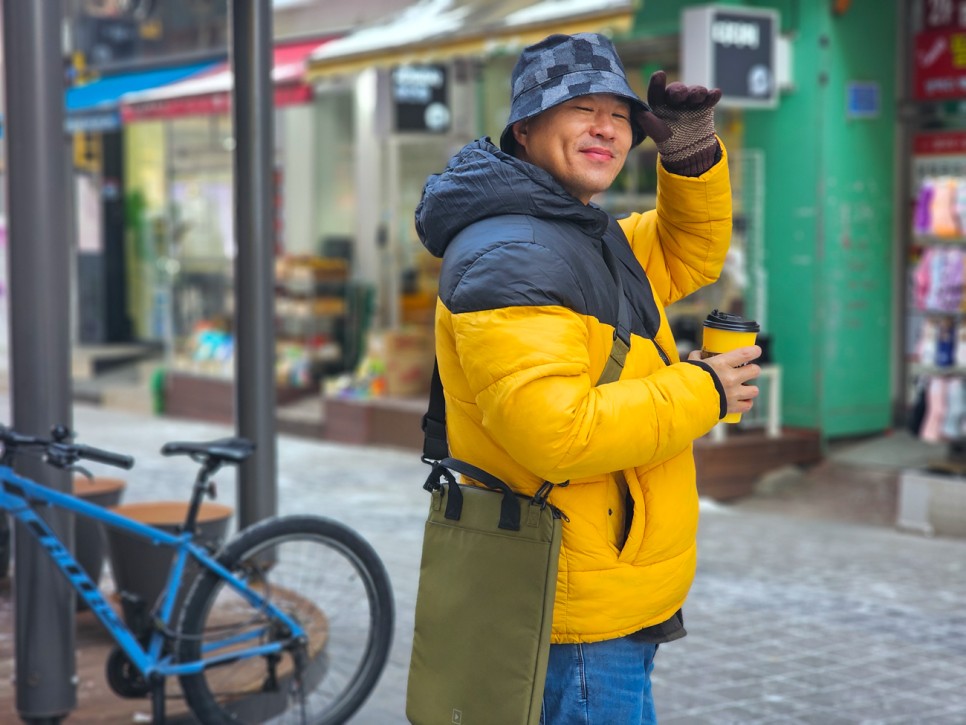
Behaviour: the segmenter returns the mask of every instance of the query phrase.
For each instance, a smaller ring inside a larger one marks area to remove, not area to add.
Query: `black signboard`
[[[711,38],[714,50],[715,85],[722,89],[723,95],[735,100],[740,99],[767,102],[774,98],[775,84],[773,19],[768,16],[739,15],[730,12],[717,13],[711,28]]]
[[[394,68],[391,75],[391,85],[393,102],[395,110],[395,130],[401,132],[445,133],[450,129],[451,115],[448,97],[448,69],[442,65],[403,65]]]
[[[778,15],[775,11],[729,7],[701,7],[686,10],[684,14],[684,36],[682,66],[685,83],[721,88],[722,92],[721,105],[743,107],[773,107],[777,102],[776,60]]]

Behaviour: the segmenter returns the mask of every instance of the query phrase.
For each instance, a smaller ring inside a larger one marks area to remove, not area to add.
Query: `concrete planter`
[[[898,508],[896,524],[899,528],[918,532],[928,536],[966,537],[966,477],[954,473],[919,469],[906,469],[900,474]]]
[[[107,544],[104,528],[99,522],[77,516],[74,529],[75,545],[74,552],[80,566],[97,586],[102,576]],[[85,477],[76,477],[73,481],[73,494],[89,503],[104,507],[118,506],[127,483],[120,478],[96,477],[92,480]],[[86,609],[86,603],[77,596],[77,610]]]
[[[130,626],[137,628],[137,617],[145,612],[125,603],[124,592],[133,595],[149,609],[153,608],[166,583],[168,572],[174,553],[171,549],[155,546],[148,540],[108,527],[108,537],[111,567],[117,591],[121,593],[125,618]],[[112,509],[117,513],[171,533],[178,533],[183,525],[188,507],[188,502],[154,501],[120,505]],[[201,505],[198,517],[199,543],[203,542],[218,546],[226,536],[233,509],[229,506],[208,502]],[[197,570],[189,562],[182,580],[183,584],[176,607],[180,605]]]

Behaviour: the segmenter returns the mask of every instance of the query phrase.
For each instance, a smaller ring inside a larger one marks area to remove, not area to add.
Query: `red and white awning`
[[[230,112],[233,83],[233,73],[229,63],[225,62],[183,80],[163,86],[143,91],[125,94],[120,99],[121,118],[124,122],[146,120],[167,119],[188,116],[222,114]],[[274,50],[272,77],[274,85],[275,103],[276,107],[306,103],[312,99],[312,87],[305,81],[306,62],[310,54],[333,38],[323,40],[277,45]]]

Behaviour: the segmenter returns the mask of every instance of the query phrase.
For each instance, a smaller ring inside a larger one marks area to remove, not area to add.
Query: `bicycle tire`
[[[13,531],[11,526],[9,517],[4,513],[0,513],[0,579],[4,579],[8,577],[11,563],[12,553],[12,548],[11,544],[13,535]]]
[[[326,725],[346,722],[368,698],[387,662],[394,624],[394,606],[388,575],[376,552],[358,533],[338,522],[316,516],[290,516],[258,522],[235,536],[217,557],[223,565],[298,619],[309,633],[307,664],[302,678],[308,686],[301,699],[292,695],[294,657],[287,651],[273,669],[268,657],[247,658],[180,677],[181,689],[194,715],[204,724],[293,722]],[[264,620],[252,621],[255,611],[217,575],[207,571],[196,579],[187,597],[179,625],[178,659],[183,663],[200,659],[202,641],[217,630],[239,633],[246,627],[264,625]]]

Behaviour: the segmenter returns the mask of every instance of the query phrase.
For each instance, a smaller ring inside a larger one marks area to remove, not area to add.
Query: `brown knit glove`
[[[708,89],[702,86],[687,86],[680,82],[666,83],[666,72],[658,71],[651,75],[648,91],[648,102],[652,112],[644,111],[640,113],[637,120],[648,135],[654,139],[664,166],[668,171],[679,175],[696,177],[704,173],[716,163],[720,149],[714,130],[714,107],[722,97],[720,89]]]

